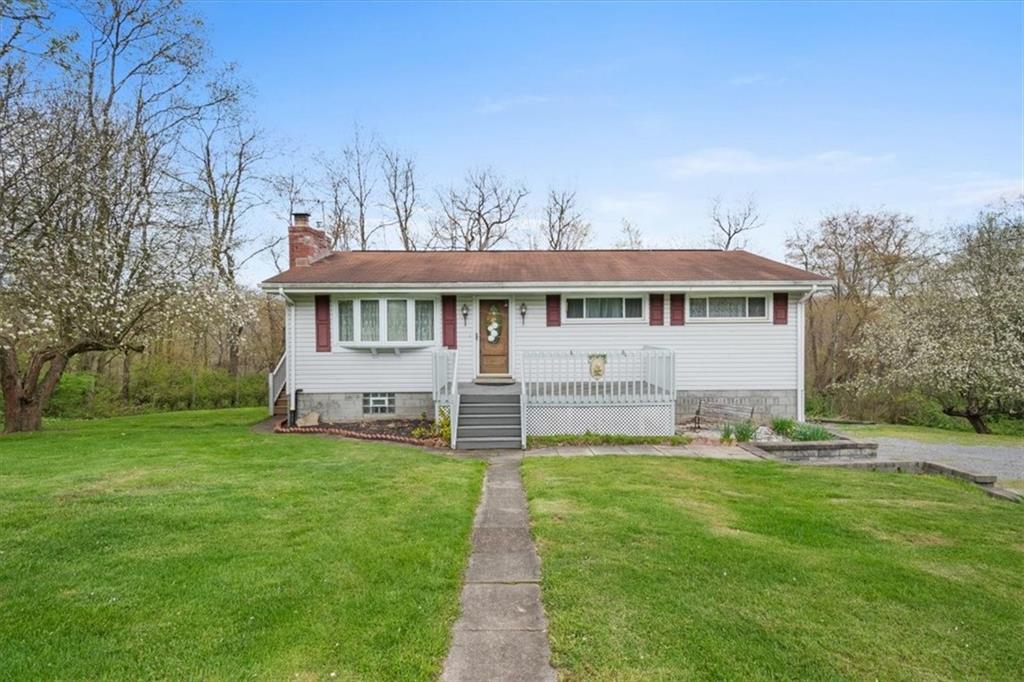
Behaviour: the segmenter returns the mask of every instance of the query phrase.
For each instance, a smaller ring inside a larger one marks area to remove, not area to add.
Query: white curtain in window
[[[627,298],[625,301],[625,317],[630,318],[638,318],[642,317],[642,311],[643,307],[641,298]]]
[[[349,300],[338,301],[339,325],[339,341],[354,341],[353,301]]]
[[[748,300],[748,317],[764,317],[766,312],[766,302],[764,297],[750,297]]]
[[[623,299],[619,298],[588,298],[586,301],[586,316],[589,318],[619,318],[623,317]]]
[[[571,319],[582,319],[584,316],[584,303],[583,299],[567,299],[567,317]]]
[[[707,318],[707,298],[690,298],[690,316],[696,318]]]
[[[379,300],[362,300],[360,303],[360,324],[361,342],[380,341]]]
[[[432,341],[434,338],[434,302],[430,300],[420,300],[415,302],[415,337],[417,341]]]
[[[746,301],[745,297],[715,297],[709,299],[709,316],[713,318],[741,318],[746,316]]]
[[[407,301],[403,299],[393,299],[387,301],[387,341],[400,342],[408,340],[408,310]]]

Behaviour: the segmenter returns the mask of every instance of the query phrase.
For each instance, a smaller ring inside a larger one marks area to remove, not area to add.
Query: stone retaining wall
[[[790,461],[799,461],[813,459],[847,458],[854,459],[873,459],[877,457],[878,444],[847,440],[834,440],[830,441],[780,442],[762,442],[752,443],[751,446],[760,450],[772,458]]]

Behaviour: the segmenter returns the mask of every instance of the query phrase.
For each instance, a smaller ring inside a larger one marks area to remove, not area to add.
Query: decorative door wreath
[[[489,310],[487,316],[487,323],[486,327],[487,335],[487,341],[492,344],[497,344],[500,340],[502,329],[502,319],[500,311],[496,305],[492,305]]]

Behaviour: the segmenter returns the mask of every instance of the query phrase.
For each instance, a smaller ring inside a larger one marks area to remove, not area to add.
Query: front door
[[[506,298],[495,300],[479,300],[479,330],[480,374],[509,374],[509,302]]]

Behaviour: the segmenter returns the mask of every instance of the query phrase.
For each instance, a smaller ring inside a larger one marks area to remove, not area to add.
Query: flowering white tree
[[[982,214],[975,223],[958,231],[955,250],[946,261],[929,268],[908,296],[889,300],[876,318],[867,323],[863,340],[852,352],[866,364],[867,372],[855,383],[867,390],[917,391],[938,401],[946,414],[966,418],[978,433],[988,433],[985,417],[994,414],[1024,415],[1024,272],[1024,214],[1021,204],[1004,206]]]
[[[0,197],[0,380],[4,396],[4,427],[7,432],[39,429],[43,409],[71,357],[89,351],[138,349],[149,328],[158,321],[175,293],[185,284],[194,255],[191,225],[171,172],[182,128],[211,102],[197,99],[192,89],[201,84],[204,46],[198,36],[199,22],[178,2],[151,2],[147,0],[98,0],[77,5],[87,34],[49,64],[57,72],[6,97],[4,115],[32,120],[33,126],[17,126],[0,137],[0,161],[7,183]],[[20,163],[33,158],[47,159],[43,164]],[[231,98],[231,92],[217,92],[216,99]]]

